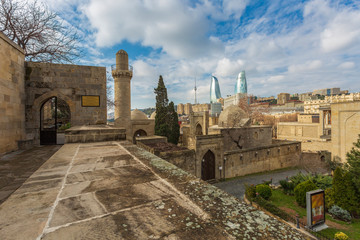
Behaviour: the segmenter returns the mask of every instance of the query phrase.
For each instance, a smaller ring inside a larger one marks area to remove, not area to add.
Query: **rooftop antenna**
[[[194,89],[195,93],[195,104],[197,104],[197,98],[196,91],[197,93],[196,79],[196,73],[195,76],[195,85]]]

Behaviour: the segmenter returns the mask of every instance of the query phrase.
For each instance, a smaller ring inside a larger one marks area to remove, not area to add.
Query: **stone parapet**
[[[83,126],[79,127],[74,127],[69,129],[65,131],[65,143],[78,143],[95,142],[112,141],[125,140],[126,138],[126,130],[123,128],[118,128],[106,126]]]

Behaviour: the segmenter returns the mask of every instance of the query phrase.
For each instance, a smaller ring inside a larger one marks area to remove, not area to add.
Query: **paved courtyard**
[[[0,206],[0,239],[286,239],[304,239],[303,235],[294,229],[214,187],[177,168],[171,164],[129,143],[121,142],[102,142],[104,143],[66,144],[36,171],[4,202]]]
[[[287,169],[283,170],[279,170],[267,173],[251,175],[242,177],[236,179],[230,180],[224,182],[220,182],[215,184],[214,185],[228,193],[242,200],[245,193],[245,185],[243,184],[252,184],[256,185],[264,182],[265,181],[270,181],[272,180],[273,185],[278,185],[280,180],[293,176],[301,172],[305,174],[307,174],[306,170],[300,169]]]
[[[57,151],[60,149],[61,145],[52,145],[50,146],[40,146],[27,150],[20,150],[0,157],[0,204],[5,201],[8,197],[20,187],[21,187],[26,180],[44,163]]]

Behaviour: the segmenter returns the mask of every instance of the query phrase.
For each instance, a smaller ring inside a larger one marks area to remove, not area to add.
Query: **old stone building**
[[[105,124],[107,108],[106,103],[106,71],[105,67],[96,67],[45,63],[25,62],[25,57],[23,52],[17,45],[12,42],[4,35],[0,32],[0,40],[1,46],[0,50],[1,56],[0,66],[1,72],[0,79],[1,91],[0,89],[1,109],[0,120],[1,124],[0,143],[0,154],[41,143],[46,144],[56,144],[59,140],[59,135],[64,135],[64,133],[59,133],[58,129],[65,125],[72,126],[94,124]]]
[[[298,122],[279,122],[277,128],[277,133],[278,139],[282,139],[302,141],[302,147],[304,151],[321,152],[325,151],[330,153],[329,157],[346,161],[346,153],[351,150],[353,143],[357,140],[360,133],[360,101],[340,101],[321,105],[317,108],[319,114],[303,114],[299,115]]]
[[[283,104],[287,103],[290,99],[290,94],[288,93],[279,93],[277,97],[277,104]]]
[[[294,141],[272,141],[272,126],[258,126],[250,125],[250,120],[243,110],[239,106],[232,105],[220,114],[218,125],[209,126],[209,112],[204,112],[192,113],[190,116],[190,124],[186,125],[182,127],[182,145],[190,149],[195,150],[195,175],[205,180],[214,179],[229,178],[259,172],[267,171],[282,168],[296,166],[300,164],[301,150],[301,143]]]
[[[100,67],[30,62],[25,62],[24,52],[20,48],[1,33],[0,38],[0,52],[1,56],[0,67],[0,131],[0,154],[40,144],[61,144],[65,142],[83,142],[103,140],[114,140],[125,137],[132,142],[136,136],[150,136],[154,134],[154,119],[148,119],[146,115],[138,110],[131,112],[130,99],[131,92],[130,87],[130,81],[132,77],[132,68],[128,63],[128,54],[122,49],[116,55],[116,64],[111,68],[115,81],[115,127],[106,126],[107,107],[106,90],[106,67]],[[70,126],[72,130],[63,131]]]

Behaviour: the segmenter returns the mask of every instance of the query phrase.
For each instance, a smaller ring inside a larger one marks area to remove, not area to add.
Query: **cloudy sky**
[[[86,54],[76,63],[84,65],[110,66],[115,63],[115,53],[122,48],[128,52],[130,64],[134,67],[134,76],[132,80],[132,108],[142,108],[156,105],[153,90],[161,73],[168,89],[169,99],[177,103],[194,102],[194,82],[196,77],[198,88],[198,100],[202,103],[209,102],[210,79],[212,74],[218,78],[222,96],[232,95],[237,75],[240,71],[245,70],[248,83],[248,92],[257,96],[271,96],[280,92],[299,93],[330,87],[338,87],[355,92],[360,92],[360,4],[358,0],[350,1],[311,0],[307,1],[293,0],[225,0],[221,1],[201,0],[193,1],[187,0],[47,0],[50,9],[57,11],[63,19],[78,28],[84,37],[83,46]]]

